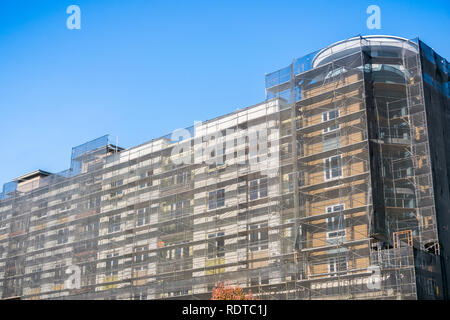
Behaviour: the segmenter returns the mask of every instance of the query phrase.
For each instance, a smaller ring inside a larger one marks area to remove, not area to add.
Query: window
[[[3,246],[0,246],[0,259],[3,258],[3,254],[5,250]]]
[[[323,135],[322,138],[322,151],[326,151],[338,148],[341,146],[341,137],[339,133],[340,132],[331,132],[333,133],[328,133]]]
[[[34,287],[39,286],[41,278],[42,270],[41,268],[36,268],[38,269],[34,269],[31,274],[31,285]]]
[[[6,222],[7,214],[5,211],[4,213],[0,213],[0,229],[5,228],[6,226]]]
[[[35,250],[43,249],[44,247],[45,239],[45,235],[43,234],[39,235],[38,234],[35,238]]]
[[[147,187],[149,185],[145,182],[143,182],[139,184],[139,189],[143,189]]]
[[[294,191],[295,183],[295,176],[296,176],[294,172],[291,173],[283,175],[283,191],[286,192],[292,192]],[[298,173],[298,177],[297,181],[298,187],[300,187],[304,185],[304,175],[302,171],[299,171]]]
[[[250,200],[254,200],[258,198],[258,180],[252,180],[254,181],[250,181],[249,189],[250,196]]]
[[[269,156],[269,145],[267,139],[267,130],[259,128],[255,131],[249,131],[248,143],[249,157],[254,164],[255,160],[258,163],[264,160],[266,156]]]
[[[189,290],[179,290],[175,291],[166,292],[168,293],[164,295],[167,297],[171,297],[187,295],[189,294]]]
[[[322,122],[330,121],[339,117],[339,111],[338,109],[334,109],[334,110],[329,111],[322,114]],[[340,125],[338,124],[332,124],[332,125],[324,129],[323,128],[323,133],[331,132],[340,128]]]
[[[59,211],[61,212],[65,212],[71,209],[71,205],[69,204],[64,204],[60,209]]]
[[[175,259],[181,259],[183,255],[183,249],[182,247],[178,247],[176,248],[175,249]]]
[[[123,179],[122,179],[120,180],[119,180],[111,182],[111,188],[113,188],[123,185]]]
[[[164,178],[161,179],[161,186],[162,188],[166,188],[170,187],[174,185],[176,180],[175,179],[175,175],[174,175]]]
[[[436,282],[432,279],[426,279],[426,282],[425,291],[427,295],[434,296],[436,295]]]
[[[224,236],[224,232],[218,232],[220,233],[209,234],[208,237],[208,258],[211,259],[215,258],[224,257],[225,253]]]
[[[48,203],[47,201],[43,201],[39,203],[38,208],[39,211],[36,214],[36,216],[38,219],[46,216],[47,215],[47,211]]]
[[[109,218],[108,233],[110,233],[120,231],[121,223],[121,218],[120,214]]]
[[[191,171],[187,171],[179,173],[176,176],[176,184],[184,184],[188,183],[191,179]]]
[[[149,177],[153,175],[153,170],[149,170],[140,174],[140,178],[143,179],[147,177]]]
[[[324,172],[325,180],[330,180],[338,178],[342,176],[341,159],[341,155],[337,155],[339,156],[335,156],[325,159],[324,160]]]
[[[189,200],[180,200],[175,202],[169,203],[165,203],[162,205],[163,213],[168,215],[166,219],[175,219],[187,215],[191,212],[191,201]]]
[[[249,194],[250,200],[255,200],[259,198],[267,197],[268,192],[267,179],[268,178],[260,178],[262,179],[258,179],[250,181],[249,186]]]
[[[26,223],[25,219],[19,219],[17,220],[12,222],[11,225],[11,232],[20,231],[22,231],[26,229]]]
[[[225,205],[225,193],[224,189],[220,189],[215,191],[209,192],[209,196],[208,201],[209,199],[208,206],[209,210],[211,210],[222,207]]]
[[[140,226],[148,224],[150,221],[150,212],[149,208],[141,208],[143,209],[138,209],[137,214],[137,226]]]
[[[70,195],[66,196],[61,198],[61,203],[63,203],[71,200],[72,198],[72,196]]]
[[[250,280],[250,285],[253,286],[265,285],[269,284],[269,276],[266,274],[261,274],[261,275],[254,277],[253,276]]]
[[[111,183],[111,189],[118,187],[123,185],[123,180],[118,180]],[[115,197],[120,195],[124,192],[122,190],[118,190],[118,191],[111,192],[110,197]]]
[[[191,172],[192,171],[188,170],[187,171],[179,172],[168,177],[161,179],[161,187],[164,188],[168,188],[172,186],[179,185],[183,185],[189,183],[191,180]]]
[[[113,198],[118,196],[122,194],[124,192],[121,190],[117,190],[119,191],[115,191],[110,193],[110,197]]]
[[[25,244],[25,240],[23,239],[16,239],[18,240],[13,239],[11,240],[11,244],[10,246],[11,250],[21,250],[23,249]]]
[[[335,240],[342,239],[346,234],[345,216],[343,215],[336,216],[327,218],[327,239]],[[326,212],[329,213],[340,212],[344,210],[344,204],[340,204],[338,205],[330,206],[326,208]],[[328,241],[327,242],[328,244],[332,244]]]
[[[224,142],[222,143],[218,143],[216,147],[217,149],[217,153],[216,164],[220,166],[225,164],[226,147],[226,143]]]
[[[148,257],[148,252],[146,252],[148,249],[148,247],[146,246],[135,247],[134,263],[136,264],[140,264],[147,261]],[[144,266],[138,266],[134,268],[137,271],[143,270],[144,268]]]
[[[54,277],[55,281],[62,281],[64,279],[65,271],[65,264],[56,264],[55,267],[55,273]]]
[[[59,244],[63,244],[68,242],[69,232],[68,228],[64,228],[66,229],[62,229],[58,230],[57,237],[57,243]]]
[[[98,221],[88,221],[88,222],[82,225],[81,228],[80,236],[80,240],[83,240],[93,238],[98,236],[99,232],[99,225]]]
[[[295,175],[294,173],[290,173],[289,175],[288,173],[288,190],[289,192],[293,192],[294,190],[294,186],[295,188],[294,183]]]
[[[43,209],[39,210],[36,214],[36,217],[39,219],[43,217],[47,216],[47,210]]]
[[[94,209],[100,207],[101,199],[100,197],[96,197],[94,198],[90,198],[87,203],[87,208],[90,209]]]
[[[292,143],[286,143],[282,145],[281,144],[280,150],[281,148],[281,155],[283,158],[283,159],[292,155],[293,150],[292,149]]]
[[[255,251],[268,249],[268,228],[267,230],[268,225],[267,223],[263,223],[261,224],[254,224],[249,226],[249,246],[251,251]]]
[[[83,286],[94,285],[95,285],[96,281],[96,277],[97,271],[96,273],[97,267],[96,262],[90,262],[88,263],[84,263],[81,267],[81,272],[83,276],[82,281]]]
[[[186,258],[190,256],[190,247],[185,245],[183,247],[183,242],[178,242],[173,244],[178,246],[176,248],[172,248],[164,249],[160,251],[160,257],[163,259],[168,260]]]
[[[119,260],[118,256],[119,254],[117,253],[113,253],[115,254],[108,254],[106,259],[110,259],[106,261],[105,274],[105,275],[109,277],[110,276],[117,275],[118,273]]]
[[[343,256],[338,256],[340,257],[336,257],[330,258],[328,260],[328,265],[329,277],[336,276],[337,276],[339,272],[340,275],[347,273],[346,272],[348,268],[347,258]]]
[[[343,211],[345,207],[345,205],[343,204],[337,204],[339,205],[335,205],[326,207],[326,213],[330,213]]]
[[[94,176],[93,179],[93,183],[97,183],[101,182],[103,178],[102,179],[102,175],[96,175],[98,176]]]
[[[281,127],[280,134],[281,132],[280,137],[284,137],[290,135],[291,135],[292,129],[292,124],[290,120],[286,120],[288,121],[283,121]]]
[[[179,218],[188,214],[191,212],[191,204],[190,200],[180,200],[175,203],[172,204],[172,206],[171,217],[175,218]]]
[[[134,300],[147,300],[147,292],[143,290],[135,293],[134,292],[133,299]]]
[[[46,201],[42,202],[41,202],[38,207],[40,208],[38,209],[44,209],[48,207],[48,202]]]

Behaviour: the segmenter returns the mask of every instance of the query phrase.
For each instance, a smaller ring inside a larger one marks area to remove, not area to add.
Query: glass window
[[[333,133],[328,133],[323,135],[323,139],[322,143],[323,149],[322,151],[326,151],[338,148],[341,146],[341,138],[339,132],[331,132]]]
[[[324,160],[325,172],[325,180],[330,180],[342,176],[341,159],[341,155],[337,155],[339,156],[334,156],[330,158],[328,158]]]
[[[222,207],[225,205],[225,193],[224,189],[220,189],[215,191],[209,192],[208,201],[208,206],[209,210],[210,210]]]
[[[336,244],[338,240],[343,242],[345,239],[346,232],[345,215],[341,214],[337,216],[326,218],[327,226],[327,240],[327,244]],[[344,204],[340,204],[327,207],[326,210],[327,213],[331,213],[340,212],[344,210]]]
[[[66,229],[62,229],[58,230],[57,239],[57,243],[60,244],[66,243],[68,242],[68,238],[69,232],[67,228]]]
[[[215,195],[216,197],[216,193],[214,190],[213,192],[209,192],[209,203],[208,207],[211,211],[211,209],[215,209],[216,207],[216,200]]]
[[[106,262],[105,275],[108,276],[117,275],[118,273],[119,259],[117,258],[119,254],[117,253],[113,253],[115,254],[108,254],[107,257],[108,260]]]
[[[259,184],[260,197],[262,198],[267,196],[268,192],[268,189],[267,178],[261,178]]]
[[[225,245],[223,235],[224,237],[224,232],[218,232],[220,233],[209,234],[208,237],[208,258],[210,259],[214,258],[223,257],[225,256]]]
[[[224,206],[225,202],[225,193],[224,189],[221,189],[217,191],[217,208]]]
[[[340,276],[341,275],[346,273],[348,267],[347,258],[342,256],[337,257],[329,258],[328,261],[329,276],[337,276],[339,272]]]
[[[250,181],[250,200],[254,200],[258,198],[258,180],[252,180],[254,181]]]
[[[264,250],[268,248],[268,224],[266,223],[263,223],[259,224],[254,224],[249,226],[249,245],[250,251],[253,251]]]
[[[268,185],[267,178],[263,178],[259,179],[253,180],[249,182],[249,199],[251,200],[255,200],[259,198],[267,197],[268,193]]]
[[[142,208],[137,211],[137,226],[141,226],[149,223],[150,221],[150,217],[148,208]]]
[[[110,233],[120,231],[121,221],[121,216],[119,215],[117,215],[109,218],[108,233]]]
[[[35,239],[35,250],[41,249],[44,248],[45,236],[44,234],[40,235],[37,235]]]
[[[329,111],[322,114],[322,122],[330,121],[339,117],[339,111],[338,109],[334,109],[334,110]],[[340,128],[340,125],[335,123],[324,129],[323,128],[323,133],[331,132]]]

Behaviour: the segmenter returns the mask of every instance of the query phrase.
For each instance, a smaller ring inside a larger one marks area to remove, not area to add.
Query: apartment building
[[[71,168],[58,174],[40,170],[24,175],[5,185],[0,196],[0,296],[4,299],[209,299],[213,287],[220,281],[241,286],[260,299],[448,299],[449,278],[450,144],[445,138],[450,128],[448,62],[420,40],[386,36],[367,36],[344,40],[295,60],[287,67],[266,75],[266,101],[170,134],[129,149],[120,148],[105,136],[72,149]]]

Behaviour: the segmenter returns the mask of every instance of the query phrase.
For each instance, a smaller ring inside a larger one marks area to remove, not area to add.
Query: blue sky
[[[449,58],[450,1],[318,1],[264,1],[228,1],[74,0],[28,0],[1,0],[0,5],[0,185],[20,175],[38,169],[58,172],[68,168],[71,148],[108,133],[118,137],[120,146],[129,147],[169,133],[174,129],[193,125],[195,120],[206,120],[264,100],[264,75],[287,65],[295,58],[343,39],[360,34],[389,34],[412,38],[418,36],[444,57]],[[81,9],[81,30],[67,30],[66,25],[66,7],[76,3]],[[381,30],[369,30],[366,26],[366,8],[373,3],[381,8]]]

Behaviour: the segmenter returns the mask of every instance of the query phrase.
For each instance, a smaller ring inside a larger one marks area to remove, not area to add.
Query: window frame
[[[346,237],[347,232],[346,231],[346,222],[345,224],[346,219],[345,215],[342,214],[342,215],[330,217],[326,218],[327,230],[326,235],[326,239],[329,240],[340,239]],[[333,205],[325,207],[326,214],[331,213],[341,212],[345,210],[345,203],[341,203]],[[342,221],[343,225],[340,229],[339,227],[333,230],[329,230],[329,225],[334,223],[336,222],[334,222],[336,218],[341,218],[342,216]],[[334,208],[338,207],[338,206],[342,208],[339,210],[334,210]],[[338,233],[338,234],[334,236],[329,235],[333,233]],[[331,208],[334,211],[329,211],[327,210]],[[339,235],[342,231],[344,233],[340,235]]]
[[[335,276],[348,274],[348,260],[346,256],[335,256],[337,257],[332,257],[328,258],[327,264],[328,266],[328,277],[333,277]],[[344,259],[345,261],[345,270],[338,270],[338,266],[343,262]],[[332,271],[331,265],[335,269]]]
[[[254,201],[260,199],[262,199],[268,197],[268,178],[266,177],[261,177],[263,178],[254,179],[249,181],[248,184],[249,201]],[[255,188],[253,191],[252,183],[257,183],[255,184]],[[252,198],[252,194],[256,194],[256,198]],[[262,184],[264,186],[265,184],[265,187],[261,188]],[[260,182],[265,181],[264,184]],[[262,192],[265,191],[265,194]]]
[[[39,250],[45,248],[45,234],[39,234],[35,236],[34,243],[34,248],[35,250]]]
[[[338,179],[343,177],[343,175],[342,154],[338,154],[340,155],[336,155],[323,159],[324,171],[324,181],[330,181]],[[339,175],[332,177],[333,171],[332,163],[333,159],[334,158],[338,158],[338,161]],[[329,161],[329,168],[327,168],[327,161]],[[328,173],[330,177],[328,179],[327,177],[327,173]]]
[[[222,230],[221,232],[217,232],[209,234],[208,233],[207,252],[207,258],[210,259],[224,258],[225,256],[225,240],[224,238],[225,234]]]
[[[107,261],[105,261],[105,276],[109,277],[113,276],[118,275],[119,267],[119,253],[109,253],[111,254],[107,254],[106,257]]]
[[[220,208],[225,207],[225,199],[226,201],[225,192],[225,188],[221,188],[213,191],[209,191],[208,194],[208,211],[216,210]],[[223,198],[218,198],[219,191],[222,195],[223,193]]]
[[[141,208],[136,211],[136,226],[139,227],[147,225],[150,223],[150,212],[149,208]]]
[[[325,152],[331,150],[340,148],[342,146],[342,142],[340,133],[335,130],[334,131],[325,133],[322,136],[322,152]]]
[[[121,230],[121,214],[116,214],[118,215],[111,216],[109,217],[108,222],[108,234],[109,234],[122,231]],[[119,228],[116,230],[117,226]],[[118,217],[118,221],[116,221],[117,219]]]
[[[59,245],[63,244],[68,243],[69,235],[69,229],[67,228],[62,228],[57,231],[57,244]],[[60,241],[60,240],[60,235],[61,233],[62,241]]]
[[[337,119],[341,116],[340,115],[339,107],[337,107],[337,108],[323,112],[322,113],[321,115],[322,123]],[[333,132],[340,129],[340,124],[335,124],[333,125],[322,129],[322,132],[323,134]],[[336,112],[337,114],[334,118],[330,118],[330,114],[333,112]],[[332,126],[337,126],[336,128],[332,128]],[[326,115],[326,119],[324,119],[324,115]]]
[[[248,236],[249,250],[253,252],[258,251],[267,250],[269,246],[269,236],[268,223],[266,222],[261,222],[263,223],[258,223],[250,224],[248,227]],[[255,234],[257,235],[256,240],[252,240],[252,235],[253,235]],[[264,240],[262,234],[266,232],[266,237]]]

